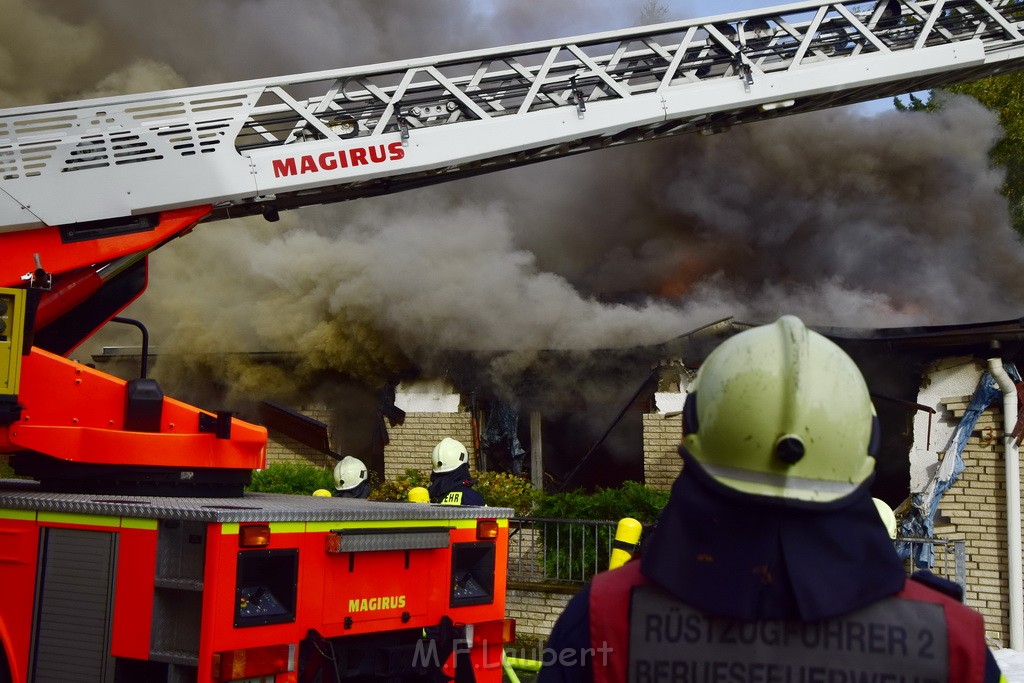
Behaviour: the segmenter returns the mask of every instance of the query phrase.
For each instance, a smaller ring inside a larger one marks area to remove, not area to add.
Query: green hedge
[[[333,470],[304,463],[286,462],[275,462],[268,465],[265,469],[253,471],[251,484],[246,487],[246,491],[259,492],[310,495],[319,488],[334,492]]]
[[[533,513],[534,517],[574,520],[599,520],[616,522],[625,517],[633,518],[646,525],[654,523],[668,499],[668,493],[654,490],[636,482],[628,481],[618,488],[597,488],[592,494],[581,490],[545,495],[540,499]],[[546,523],[541,530],[545,550],[541,563],[546,576],[573,581],[588,580],[597,572],[608,567],[611,543],[615,532],[615,526],[597,527],[579,525]]]
[[[621,486],[615,489],[598,487],[593,493],[580,490],[561,493],[545,494],[539,499],[532,516],[561,519],[599,520],[616,521],[625,517],[631,517],[645,524],[653,523],[668,500],[669,492],[657,491],[637,482],[627,481]]]

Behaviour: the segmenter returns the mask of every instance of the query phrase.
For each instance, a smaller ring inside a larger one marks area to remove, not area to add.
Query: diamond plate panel
[[[448,547],[450,540],[449,530],[444,529],[406,530],[386,532],[371,532],[363,533],[348,531],[335,532],[337,539],[334,543],[329,543],[328,548],[333,552],[351,552],[397,550],[416,550]]]
[[[23,480],[0,480],[0,508],[37,510],[64,513],[106,515],[150,519],[175,519],[222,523],[264,521],[339,521],[447,520],[513,517],[514,511],[508,508],[450,506],[262,493],[248,493],[238,498],[189,498],[76,494],[39,491],[37,483]]]

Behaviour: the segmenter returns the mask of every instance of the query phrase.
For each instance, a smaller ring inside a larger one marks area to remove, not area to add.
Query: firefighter
[[[679,680],[902,680],[999,681],[1002,675],[986,645],[983,617],[960,602],[956,585],[929,574],[908,578],[870,494],[879,427],[865,382],[856,365],[836,344],[808,329],[796,317],[784,316],[774,323],[746,330],[718,346],[701,366],[683,409],[682,471],[640,559],[599,575],[570,601],[551,633],[538,683]]]
[[[472,488],[473,481],[470,473],[468,451],[462,443],[450,437],[445,437],[434,447],[431,458],[432,470],[429,492],[430,502],[451,505],[474,505],[481,506],[485,504],[481,495]]]
[[[346,456],[336,464],[333,474],[336,487],[334,497],[362,499],[368,498],[370,491],[366,467],[362,461],[352,456]]]

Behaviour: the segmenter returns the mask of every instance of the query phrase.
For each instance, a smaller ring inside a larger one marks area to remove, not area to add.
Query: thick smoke
[[[423,190],[288,213],[275,225],[255,219],[209,224],[151,256],[151,289],[128,313],[147,321],[162,350],[188,350],[202,369],[244,397],[306,391],[328,372],[359,376],[375,383],[415,365],[430,364],[438,351],[511,352],[490,368],[499,383],[541,349],[583,350],[657,343],[728,315],[756,322],[795,312],[814,324],[875,327],[1015,317],[1024,279],[1024,253],[1011,229],[987,151],[999,135],[994,117],[965,100],[938,114],[889,113],[868,118],[850,110],[835,110],[741,127],[717,136],[680,138],[594,153]],[[641,7],[568,0],[538,5],[511,2],[308,2],[301,5],[250,0],[204,0],[142,4],[128,12],[114,0],[71,3],[0,0],[0,105],[9,106],[98,94],[156,89],[371,63],[628,26]],[[290,369],[205,354],[224,352],[295,352]],[[194,367],[181,367],[182,377],[194,376]]]
[[[103,31],[98,38],[108,49],[108,57],[145,58],[172,65],[192,85],[256,78],[414,58],[625,27],[635,23],[643,3],[594,2],[589,0],[559,0],[538,6],[513,0],[431,0],[348,1],[306,0],[299,5],[271,0],[182,0],[172,3],[137,3],[128,12],[121,0],[88,0],[70,3],[59,0],[42,0],[36,4],[66,26],[88,26]],[[2,0],[20,6],[24,0]]]
[[[484,195],[500,191],[517,208],[517,243],[538,255],[538,267],[562,274],[577,288],[608,300],[646,293],[683,310],[698,305],[758,321],[789,310],[819,325],[877,326],[977,321],[1019,315],[1024,252],[1008,224],[1006,204],[998,192],[1003,175],[989,164],[988,151],[1000,134],[994,116],[972,101],[957,98],[938,114],[885,113],[868,117],[844,108],[740,127],[713,137],[690,136],[618,149],[483,179]]]

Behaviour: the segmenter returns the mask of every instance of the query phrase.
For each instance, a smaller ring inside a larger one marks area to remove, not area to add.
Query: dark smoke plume
[[[968,322],[1019,315],[1024,253],[1012,230],[987,151],[1000,134],[993,116],[971,101],[957,101],[938,114],[891,113],[868,117],[846,108],[742,127],[711,138],[687,137],[595,153],[399,195],[292,212],[273,225],[250,219],[209,225],[153,255],[150,291],[128,313],[146,321],[163,351],[183,350],[198,363],[160,370],[184,378],[208,374],[243,397],[305,393],[331,373],[362,377],[373,384],[417,365],[430,366],[440,350],[497,354],[489,372],[500,387],[542,350],[578,351],[658,343],[725,316],[764,322],[784,313],[802,314],[812,325],[869,326]],[[0,0],[0,106],[217,82],[377,62],[629,26],[640,8],[569,0],[539,5],[516,2],[270,2],[262,0],[197,0],[133,5],[104,0],[71,3]],[[289,370],[212,353],[295,351]]]

